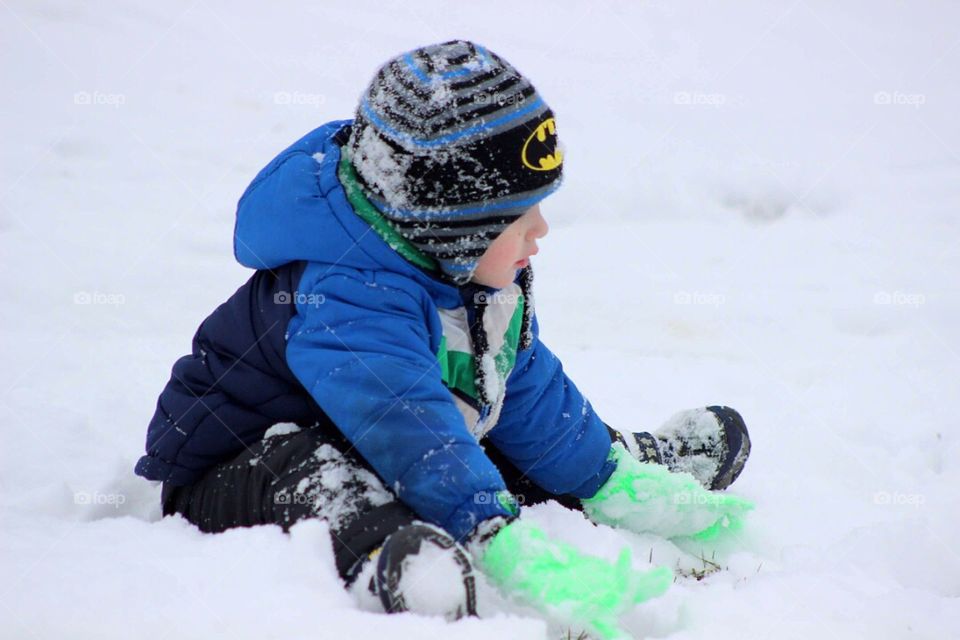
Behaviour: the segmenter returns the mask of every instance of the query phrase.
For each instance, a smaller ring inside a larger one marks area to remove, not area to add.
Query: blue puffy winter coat
[[[460,313],[472,318],[472,301],[459,289],[405,259],[354,210],[338,175],[340,152],[352,122],[335,120],[313,131],[282,152],[259,173],[239,200],[234,251],[239,263],[257,270],[250,280],[198,327],[191,354],[177,360],[148,429],[145,455],[137,462],[136,474],[173,485],[192,484],[214,465],[231,459],[277,422],[311,424],[328,416],[397,496],[420,516],[459,537],[487,518],[511,513],[508,505],[476,496],[492,496],[506,489],[502,477],[477,440],[482,436],[534,482],[551,493],[590,497],[611,474],[609,431],[564,372],[559,361],[538,339],[535,317],[531,347],[512,354],[494,427],[480,433],[464,417],[464,394],[451,388],[451,373],[443,356],[447,348],[443,319]],[[475,407],[480,420],[490,417],[489,407]]]

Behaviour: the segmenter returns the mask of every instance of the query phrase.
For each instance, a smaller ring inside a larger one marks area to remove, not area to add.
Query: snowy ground
[[[322,523],[304,523],[288,536],[271,527],[204,536],[180,519],[158,520],[157,488],[131,475],[157,395],[200,320],[248,277],[231,257],[233,206],[254,172],[289,142],[327,120],[351,116],[356,98],[379,62],[413,46],[462,36],[485,43],[528,74],[555,109],[567,151],[566,186],[543,205],[553,228],[538,257],[538,302],[544,337],[605,420],[622,428],[653,428],[679,408],[726,403],[742,411],[754,437],[754,454],[735,490],[758,503],[744,535],[728,548],[704,551],[724,568],[701,581],[681,577],[666,597],[637,608],[623,621],[635,635],[662,638],[948,638],[960,629],[960,393],[960,125],[959,121],[960,9],[948,3],[672,3],[476,3],[451,15],[451,3],[353,2],[336,6],[198,1],[103,3],[18,0],[0,8],[2,119],[0,231],[2,309],[0,417],[0,635],[4,638],[543,638],[550,632],[542,621],[496,604],[488,619],[458,622],[363,613],[338,586]],[[527,512],[559,537],[611,557],[626,543],[640,558],[695,569],[697,550],[590,526],[575,513],[544,506]]]

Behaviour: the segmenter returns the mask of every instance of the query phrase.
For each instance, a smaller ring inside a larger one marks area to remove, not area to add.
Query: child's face
[[[540,212],[539,204],[532,207],[522,216],[509,225],[494,241],[480,258],[472,280],[482,285],[498,288],[506,287],[514,281],[517,270],[529,265],[529,258],[539,252],[536,241],[548,233],[549,227]]]

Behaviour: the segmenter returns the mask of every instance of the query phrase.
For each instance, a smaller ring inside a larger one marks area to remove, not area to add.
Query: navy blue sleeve
[[[344,269],[329,274],[325,265],[311,265],[304,275],[297,301],[297,312],[288,329],[287,360],[291,370],[345,436],[400,499],[425,520],[442,527],[458,538],[472,530],[479,522],[498,515],[510,516],[511,511],[490,497],[506,489],[502,477],[469,431],[442,379],[432,340],[428,327],[429,308],[425,294],[407,290],[387,274],[362,273]]]
[[[594,412],[590,404],[564,372],[560,361],[539,339],[539,326],[535,316],[532,323],[533,341],[529,348],[518,352],[517,361],[507,381],[504,405],[497,424],[488,435],[491,441],[515,466],[540,487],[557,495],[567,494],[582,498],[591,497],[609,477],[616,465],[608,459],[612,441],[606,426]]]

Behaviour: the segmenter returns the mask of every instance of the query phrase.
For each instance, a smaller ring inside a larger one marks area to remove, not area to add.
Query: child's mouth
[[[529,259],[523,259],[521,260],[516,262],[515,265],[519,268],[523,268],[529,265]]]

